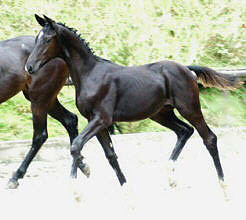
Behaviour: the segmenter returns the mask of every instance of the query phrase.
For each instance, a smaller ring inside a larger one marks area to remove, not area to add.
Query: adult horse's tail
[[[202,84],[203,86],[208,87],[215,87],[219,89],[227,89],[231,90],[235,89],[239,87],[243,84],[243,81],[238,77],[232,74],[226,74],[220,73],[210,68],[201,66],[197,66],[193,65],[195,66],[187,66],[188,69],[196,73],[198,79]]]

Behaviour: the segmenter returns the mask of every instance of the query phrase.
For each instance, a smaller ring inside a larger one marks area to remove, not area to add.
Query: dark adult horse
[[[78,121],[77,116],[66,109],[60,104],[57,98],[57,95],[63,86],[68,76],[68,71],[66,63],[62,59],[58,58],[50,60],[39,70],[37,75],[30,76],[24,69],[25,63],[35,44],[35,37],[31,36],[23,36],[3,41],[0,42],[0,103],[4,102],[18,93],[18,92],[23,91],[25,98],[31,102],[31,107],[33,118],[33,129],[34,129],[32,145],[27,155],[21,165],[9,181],[8,186],[10,188],[16,188],[18,185],[18,179],[23,178],[29,165],[36,154],[48,137],[47,128],[47,114],[59,121],[66,129],[69,135],[71,144],[78,134],[77,125]],[[83,169],[88,176],[88,169]],[[84,168],[88,168],[85,165]]]
[[[174,131],[177,135],[178,139],[170,158],[171,161],[176,161],[186,142],[193,133],[194,129],[190,126],[176,117],[174,113],[174,108],[196,128],[202,139],[214,162],[220,182],[224,183],[224,176],[217,147],[217,137],[210,129],[206,123],[201,111],[199,99],[199,90],[197,85],[196,78],[192,73],[191,70],[195,72],[199,80],[205,85],[213,86],[224,89],[232,89],[238,87],[241,83],[236,78],[231,75],[224,75],[209,68],[197,66],[186,66],[170,61],[165,61],[132,67],[124,67],[101,58],[93,54],[86,42],[77,35],[75,30],[64,25],[56,22],[45,16],[44,19],[36,15],[36,19],[43,28],[38,35],[35,47],[28,59],[26,64],[26,68],[31,75],[38,72],[41,67],[51,59],[59,57],[65,60],[68,66],[71,77],[76,89],[76,104],[81,114],[89,120],[88,125],[74,140],[71,147],[71,154],[73,158],[71,177],[75,178],[77,175],[77,167],[81,167],[82,159],[80,153],[85,143],[95,135],[101,144],[110,163],[116,173],[120,183],[123,184],[126,180],[119,166],[109,134],[106,128],[116,121],[134,121],[149,118]]]

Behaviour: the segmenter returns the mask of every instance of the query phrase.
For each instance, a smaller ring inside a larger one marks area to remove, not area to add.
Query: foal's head
[[[80,36],[75,29],[68,27],[61,23],[57,23],[51,19],[44,15],[44,18],[42,18],[35,14],[36,21],[43,27],[36,38],[35,46],[27,61],[25,66],[25,70],[32,74],[36,72],[44,65],[52,59],[56,57],[59,57],[65,60],[66,62],[72,60],[70,55],[75,53],[81,57],[81,62],[79,63],[83,63],[82,61],[91,61],[98,58],[93,52],[90,48],[87,42],[82,38]]]
[[[36,73],[40,68],[53,58],[58,57],[62,57],[62,48],[61,48],[59,43],[57,42],[61,39],[59,39],[59,33],[63,27],[54,21],[49,18],[45,16],[44,15],[44,19],[35,14],[35,17],[38,23],[43,27],[42,29],[37,36],[35,40],[35,46],[27,61],[25,66],[25,70],[32,74]]]

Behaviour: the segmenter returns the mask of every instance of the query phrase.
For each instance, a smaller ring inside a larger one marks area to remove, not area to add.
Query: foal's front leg
[[[78,135],[78,131],[77,127],[78,123],[78,119],[76,115],[69,111],[63,106],[62,106],[58,100],[59,99],[56,99],[54,105],[50,111],[47,113],[50,115],[61,123],[66,129],[69,135],[70,139],[70,145],[72,145],[73,141]],[[82,158],[81,160],[80,165],[82,172],[86,175],[84,176],[89,177],[90,175],[90,169],[88,165],[82,161],[83,160],[83,156],[80,157]]]
[[[73,162],[71,172],[71,176],[72,178],[76,178],[77,176],[77,168],[79,167],[83,173],[83,164],[82,160],[83,158],[81,154],[80,153],[85,143],[94,136],[102,129],[106,127],[107,127],[99,115],[97,115],[91,120],[90,120],[88,124],[84,129],[74,140],[71,146],[71,149],[70,149],[72,157],[73,157]]]

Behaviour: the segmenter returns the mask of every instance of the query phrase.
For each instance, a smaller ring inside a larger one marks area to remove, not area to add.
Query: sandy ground
[[[186,145],[177,163],[175,176],[179,185],[173,189],[168,186],[167,162],[176,140],[176,136],[170,132],[150,133],[119,135],[113,136],[114,146],[118,156],[118,160],[127,179],[127,183],[121,188],[114,172],[108,163],[96,139],[92,139],[83,149],[83,153],[86,158],[91,170],[91,177],[88,179],[79,173],[78,177],[75,181],[69,178],[71,159],[68,151],[68,139],[51,140],[43,147],[35,161],[31,164],[25,178],[21,180],[19,188],[15,190],[5,189],[6,184],[12,173],[18,166],[28,148],[25,142],[16,146],[11,142],[0,142],[0,219],[74,219],[179,219],[246,219],[245,201],[246,191],[246,148],[245,144],[246,130],[242,129],[227,129],[214,130],[218,137],[218,144],[229,197],[228,202],[225,198],[218,182],[216,172],[211,159],[199,136],[195,133]]]

